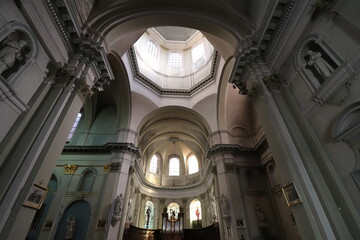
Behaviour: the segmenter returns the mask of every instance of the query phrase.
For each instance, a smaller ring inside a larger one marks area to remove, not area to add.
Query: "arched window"
[[[158,60],[159,56],[159,49],[158,47],[153,41],[149,40],[147,44],[147,51],[148,55],[152,57],[154,60]]]
[[[182,67],[182,54],[178,52],[171,52],[169,56],[169,66],[172,67]]]
[[[67,141],[71,141],[70,140],[72,137],[75,131],[80,120],[82,116],[81,112],[80,114],[79,112],[76,118],[72,128],[68,136]]]
[[[190,211],[189,216],[190,214],[190,222],[193,228],[200,228],[201,226],[202,215],[201,208],[201,203],[199,200],[195,199],[190,203]]]
[[[83,173],[78,187],[78,191],[90,191],[94,181],[96,174],[95,170],[93,169],[86,169]]]
[[[199,171],[199,166],[198,161],[195,155],[192,154],[189,158],[188,161],[188,173],[191,174],[195,173]]]
[[[154,154],[151,159],[150,162],[149,167],[149,171],[153,173],[157,173],[158,167],[158,156],[155,154]]]
[[[192,49],[192,59],[193,63],[197,62],[200,58],[204,56],[205,52],[204,46],[203,43],[201,43],[199,44]]]
[[[174,218],[177,219],[178,215],[179,211],[180,213],[180,208],[178,204],[175,202],[171,202],[168,206],[167,208],[168,218],[171,219],[171,216],[174,215]]]
[[[179,176],[180,174],[180,165],[179,158],[175,157],[172,157],[169,162],[169,176]]]
[[[145,217],[144,222],[144,228],[154,228],[154,214],[155,210],[154,203],[151,201],[147,201],[145,205],[145,209],[144,216]]]

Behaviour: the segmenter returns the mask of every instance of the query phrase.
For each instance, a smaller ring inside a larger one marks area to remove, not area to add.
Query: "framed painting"
[[[239,228],[245,228],[245,223],[244,219],[237,219],[236,222],[236,226]]]
[[[46,190],[48,189],[40,186],[41,185],[34,184],[33,185],[27,195],[23,204],[25,206],[37,209],[40,209],[46,196],[48,190]]]
[[[288,206],[292,206],[296,204],[301,203],[301,200],[296,189],[294,184],[292,183],[290,183],[282,188],[283,193]]]

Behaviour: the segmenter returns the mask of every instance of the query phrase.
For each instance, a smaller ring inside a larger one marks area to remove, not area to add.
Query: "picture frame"
[[[237,219],[236,222],[236,227],[239,228],[245,228],[245,223],[244,219]]]
[[[47,193],[48,189],[36,184],[33,184],[28,193],[23,204],[25,206],[36,209],[40,209],[43,203]]]
[[[54,220],[53,219],[49,219],[45,221],[43,226],[43,230],[51,230],[53,225]]]
[[[292,206],[301,203],[301,201],[300,196],[299,196],[295,186],[294,183],[290,183],[282,188],[282,191],[285,198],[286,202],[288,206]]]

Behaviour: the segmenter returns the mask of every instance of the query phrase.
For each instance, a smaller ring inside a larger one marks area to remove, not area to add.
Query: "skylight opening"
[[[169,66],[172,67],[182,67],[182,63],[183,59],[182,58],[182,54],[178,52],[171,52],[169,56]]]
[[[159,56],[159,49],[157,45],[152,41],[150,41],[152,40],[148,41],[147,46],[147,52],[149,56],[155,60],[158,60]]]
[[[201,58],[205,55],[205,51],[203,43],[201,43],[197,45],[192,49],[192,57],[193,63],[195,63]]]

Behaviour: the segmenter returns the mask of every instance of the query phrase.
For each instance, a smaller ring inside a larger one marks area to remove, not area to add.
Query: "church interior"
[[[195,239],[222,240],[271,240],[360,239],[360,0],[205,0],[165,1],[153,0],[0,0],[0,240],[61,240],[65,239],[84,240],[191,240]]]

